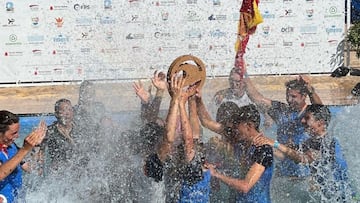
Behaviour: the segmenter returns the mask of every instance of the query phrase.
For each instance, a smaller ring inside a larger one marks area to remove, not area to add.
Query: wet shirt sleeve
[[[255,150],[254,155],[254,161],[257,163],[262,165],[266,168],[271,167],[273,163],[273,150],[271,146],[269,145],[264,145],[259,147],[258,146]]]
[[[278,123],[281,117],[281,115],[288,111],[287,105],[284,103],[277,101],[273,101],[272,100],[270,109],[268,111],[269,116],[275,121]]]

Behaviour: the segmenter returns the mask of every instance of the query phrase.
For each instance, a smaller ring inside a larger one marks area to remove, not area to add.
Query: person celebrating
[[[15,201],[22,196],[20,196],[20,190],[22,186],[22,170],[20,166],[21,162],[27,154],[31,151],[33,147],[40,144],[44,138],[47,130],[45,122],[43,121],[40,122],[38,127],[25,138],[23,147],[18,150],[14,143],[14,142],[19,136],[19,128],[20,130],[19,118],[14,114],[3,109],[0,113],[0,145],[1,149],[0,158],[0,192],[2,201],[6,201],[10,203]]]

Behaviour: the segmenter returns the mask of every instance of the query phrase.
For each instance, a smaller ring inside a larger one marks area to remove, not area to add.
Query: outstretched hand
[[[139,79],[138,83],[134,82],[133,85],[133,87],[137,96],[140,98],[143,103],[148,103],[150,99],[151,91],[151,84],[149,87],[148,91],[145,90],[141,81]]]
[[[47,128],[45,121],[42,120],[39,124],[37,128],[33,131],[25,138],[24,147],[31,148],[32,148],[35,146],[40,144],[43,140],[46,134]]]
[[[162,72],[160,72],[156,70],[154,73],[154,77],[151,80],[153,85],[159,90],[166,90],[167,88],[166,75]]]

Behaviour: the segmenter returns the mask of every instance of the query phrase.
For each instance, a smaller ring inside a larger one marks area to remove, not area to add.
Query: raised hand
[[[171,89],[171,95],[173,99],[179,99],[182,93],[182,89],[185,83],[186,79],[187,78],[183,78],[183,76],[179,76],[175,74],[174,74],[171,79],[170,87]]]
[[[133,87],[137,96],[140,98],[143,103],[148,103],[150,99],[151,91],[151,85],[148,90],[148,91],[145,90],[141,81],[139,79],[138,83],[134,82],[133,85]]]
[[[156,70],[154,73],[154,77],[151,80],[153,85],[159,90],[166,90],[167,88],[167,84],[166,79],[165,81],[166,75],[162,72],[160,72]]]
[[[46,134],[47,128],[47,127],[44,121],[41,121],[36,129],[33,131],[25,138],[24,147],[29,147],[31,148],[35,146],[40,144],[43,140]]]

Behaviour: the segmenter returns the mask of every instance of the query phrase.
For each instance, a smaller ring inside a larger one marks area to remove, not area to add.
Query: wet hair
[[[238,124],[242,123],[251,122],[255,124],[255,126],[256,130],[259,131],[260,121],[260,114],[255,105],[253,104],[248,104],[250,105],[243,106],[239,108],[239,113],[234,114],[232,120],[233,118],[233,122],[235,125]]]
[[[229,122],[232,122],[232,117],[235,113],[239,113],[239,108],[237,104],[233,102],[229,101],[222,103],[219,107],[216,114],[216,121],[224,125]]]
[[[308,105],[306,108],[305,113],[311,113],[316,121],[323,120],[325,123],[326,127],[328,126],[331,120],[331,113],[328,107],[324,105],[318,104],[311,104],[313,105]]]
[[[55,102],[54,110],[56,114],[57,113],[58,113],[60,109],[60,105],[63,103],[67,103],[71,104],[71,101],[67,99],[63,98],[58,100]]]
[[[8,129],[9,131],[9,126],[16,123],[19,123],[19,117],[11,112],[10,112],[6,110],[1,110],[0,113],[0,133],[5,133]]]
[[[298,90],[302,95],[306,95],[308,90],[307,89],[305,82],[303,80],[293,79],[295,80],[291,80],[285,83],[286,89],[287,90]]]
[[[149,122],[142,127],[139,132],[141,143],[137,143],[140,144],[142,146],[142,150],[146,151],[150,151],[154,149],[154,148],[159,142],[163,137],[165,132],[165,128],[154,122]]]

